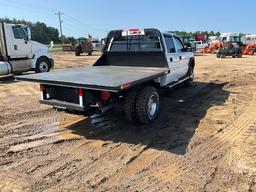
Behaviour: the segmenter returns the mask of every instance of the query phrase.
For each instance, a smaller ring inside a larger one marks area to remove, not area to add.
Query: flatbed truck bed
[[[34,74],[15,77],[18,80],[36,82],[43,84],[76,88],[81,88],[86,89],[106,91],[117,92],[122,91],[123,87],[129,85],[129,88],[161,76],[169,72],[169,68],[160,68],[138,67],[112,66],[89,66],[91,67],[86,67],[67,70],[62,70],[48,73]]]

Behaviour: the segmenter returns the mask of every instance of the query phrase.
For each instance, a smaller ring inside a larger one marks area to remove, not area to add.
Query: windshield
[[[241,40],[240,36],[232,36],[231,38],[230,36],[230,41],[233,42],[240,42],[240,38]]]
[[[128,51],[126,52],[133,51],[162,51],[160,40],[161,39],[157,36],[139,35],[135,35],[131,36],[121,36],[116,38],[112,38],[112,39],[110,43],[109,51],[114,52],[123,51],[121,52]]]

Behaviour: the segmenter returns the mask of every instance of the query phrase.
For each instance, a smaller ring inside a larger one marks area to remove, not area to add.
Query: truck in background
[[[96,51],[101,51],[102,47],[101,41],[99,39],[95,38],[92,40],[93,48],[93,50]]]
[[[256,34],[249,34],[251,35],[246,35],[242,37],[241,41],[245,44],[252,43],[256,43]]]
[[[93,53],[93,49],[91,49],[88,43],[87,38],[81,38],[77,39],[77,41],[75,47],[75,56],[79,56],[83,53],[88,53],[88,55],[91,55]]]
[[[0,76],[5,75],[14,74],[18,74],[24,72],[33,70],[37,73],[46,72],[50,71],[50,69],[54,67],[54,62],[49,50],[46,45],[31,40],[31,33],[29,28],[23,25],[0,23]]]
[[[218,37],[219,42],[241,42],[241,34],[239,33],[222,33],[219,38]]]
[[[195,36],[195,40],[200,42],[205,43],[207,42],[207,35],[205,34],[198,34]]]

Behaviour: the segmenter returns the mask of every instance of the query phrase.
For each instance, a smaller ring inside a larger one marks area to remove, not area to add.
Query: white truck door
[[[182,42],[178,37],[175,36],[173,37],[174,39],[176,50],[177,55],[178,54],[179,62],[178,71],[179,69],[178,74],[179,72],[179,78],[180,78],[186,75],[188,70],[189,58],[189,53],[186,51],[184,46]]]
[[[29,58],[31,57],[32,47],[31,42],[28,37],[26,33],[22,27],[20,26],[11,26],[9,32],[11,33],[5,35],[10,37],[7,39],[12,39],[12,41],[7,41],[8,46],[8,55],[9,55],[11,59],[24,58]]]
[[[180,63],[180,54],[176,52],[174,41],[173,37],[170,35],[164,35],[164,38],[166,46],[166,58],[169,66],[170,72],[167,76],[167,82],[169,83],[175,81],[177,81],[180,77],[181,64]]]

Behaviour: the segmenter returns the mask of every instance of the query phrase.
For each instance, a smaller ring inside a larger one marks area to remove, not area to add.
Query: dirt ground
[[[249,56],[239,59],[228,58],[224,59],[217,59],[215,55],[196,56],[196,78],[194,86],[190,88],[179,87],[171,90],[161,92],[161,106],[159,118],[153,123],[147,126],[128,123],[120,109],[116,109],[100,117],[88,117],[57,112],[49,107],[38,104],[39,94],[39,85],[25,82],[17,82],[12,79],[0,79],[0,191],[123,191],[211,191],[250,191],[256,191],[256,56]],[[78,67],[92,64],[98,56],[87,56],[75,57],[73,53],[55,53],[56,69]]]

